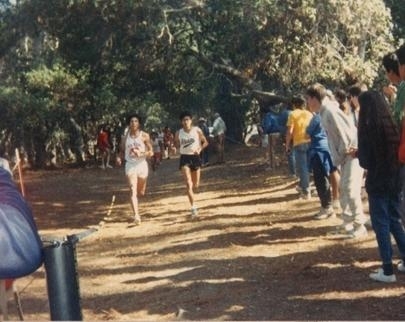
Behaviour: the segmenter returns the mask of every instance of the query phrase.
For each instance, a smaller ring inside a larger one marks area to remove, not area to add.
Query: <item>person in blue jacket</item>
[[[313,217],[319,220],[326,219],[335,215],[332,205],[332,197],[331,188],[329,180],[331,172],[335,171],[336,169],[333,165],[332,159],[330,154],[326,132],[324,130],[321,124],[321,119],[318,111],[312,110],[314,114],[305,132],[311,137],[311,141],[308,153],[310,167],[313,172],[313,177],[318,196],[321,204],[321,210]]]

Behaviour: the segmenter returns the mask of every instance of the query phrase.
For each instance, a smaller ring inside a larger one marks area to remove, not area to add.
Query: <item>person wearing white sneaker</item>
[[[330,175],[335,169],[332,162],[328,144],[327,136],[321,124],[321,119],[319,113],[320,105],[308,104],[309,109],[314,115],[306,129],[306,132],[310,138],[309,157],[310,168],[312,168],[314,181],[317,192],[321,205],[321,209],[319,213],[314,216],[314,219],[321,220],[336,215],[332,206],[332,197],[331,186],[329,180]]]
[[[193,220],[197,219],[198,215],[198,208],[195,206],[194,205],[191,209],[191,219]]]
[[[353,229],[348,232],[347,237],[348,238],[357,238],[364,237],[368,235],[367,229],[366,229],[365,225],[354,225]]]
[[[384,273],[384,269],[380,268],[377,271],[370,274],[369,273],[369,277],[373,280],[381,282],[391,283],[396,282],[396,277],[393,273],[388,275]]]
[[[405,273],[405,265],[403,260],[402,260],[398,263],[397,267],[398,271],[402,273]]]
[[[186,111],[180,114],[180,119],[182,126],[182,128],[176,132],[174,141],[176,148],[178,148],[180,152],[180,163],[179,168],[181,171],[187,187],[187,194],[191,207],[191,218],[194,219],[197,217],[198,211],[195,205],[195,194],[194,189],[198,188],[200,183],[201,169],[201,161],[200,152],[208,146],[208,142],[201,129],[196,126],[192,126],[192,116],[190,112]]]
[[[327,219],[335,216],[335,213],[332,207],[328,206],[330,207],[326,207],[328,208],[321,207],[320,211],[316,214],[314,215],[314,219],[319,220]]]
[[[139,205],[138,196],[145,196],[148,174],[148,164],[146,160],[147,156],[149,158],[153,156],[153,150],[149,134],[141,130],[141,117],[137,114],[132,114],[127,118],[128,130],[126,133],[121,139],[120,149],[116,161],[117,165],[121,165],[124,159],[125,161],[125,172],[131,191],[131,204],[134,215],[134,223],[138,226],[141,222],[141,218],[139,214]]]
[[[308,87],[306,91],[307,105],[313,110],[319,111],[321,120],[321,124],[327,135],[329,149],[333,165],[340,170],[340,187],[339,191],[341,207],[347,221],[351,221],[355,225],[362,226],[366,220],[363,211],[363,207],[361,197],[361,184],[364,170],[360,166],[358,160],[354,155],[357,148],[357,129],[354,124],[340,108],[337,101],[329,94],[323,85],[316,83]],[[331,176],[336,180],[335,175]]]
[[[289,115],[286,126],[287,126],[285,141],[286,154],[293,152],[295,156],[296,164],[296,172],[299,179],[298,184],[301,190],[300,198],[307,200],[311,198],[311,194],[309,188],[310,180],[308,160],[308,151],[310,142],[310,138],[306,133],[306,129],[312,117],[312,113],[306,109],[305,100],[306,99],[300,95],[292,98],[291,103],[295,109]]]
[[[400,191],[399,177],[400,165],[397,157],[399,142],[399,132],[393,120],[387,101],[379,91],[366,91],[359,96],[360,108],[358,131],[358,157],[361,166],[367,170],[366,179],[366,190],[368,194],[369,208],[372,227],[375,233],[382,265],[376,273],[369,274],[371,279],[383,282],[395,282],[396,278],[393,272],[391,234],[394,238],[403,262],[405,257],[405,232],[401,222],[399,209],[401,204],[399,199]],[[402,261],[398,268],[403,269]]]

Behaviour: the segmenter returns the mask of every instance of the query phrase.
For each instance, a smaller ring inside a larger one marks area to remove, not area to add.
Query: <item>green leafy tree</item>
[[[152,128],[167,124],[177,127],[179,110],[189,109],[197,116],[210,117],[214,111],[219,111],[228,124],[229,134],[239,140],[250,103],[254,98],[264,107],[282,101],[311,82],[321,81],[330,86],[345,86],[359,80],[370,85],[378,73],[382,55],[393,49],[392,22],[390,13],[383,0],[370,0],[366,2],[347,0],[220,0],[22,0],[15,4],[0,0],[0,84],[5,102],[19,101],[18,111],[31,121],[18,133],[11,128],[9,137],[21,138],[22,133],[34,133],[39,138],[32,144],[24,144],[38,164],[46,163],[47,152],[55,141],[55,135],[70,138],[70,148],[76,151],[77,160],[84,153],[80,149],[94,134],[94,128],[100,123],[110,122],[116,127],[123,127],[123,116],[130,111],[137,111],[146,117],[146,126]],[[400,19],[394,18],[395,36],[401,32]],[[399,0],[385,0],[393,8],[400,5]]]
[[[396,43],[400,43],[405,41],[405,9],[404,2],[400,0],[385,0],[386,5],[390,8],[393,24],[393,33]]]

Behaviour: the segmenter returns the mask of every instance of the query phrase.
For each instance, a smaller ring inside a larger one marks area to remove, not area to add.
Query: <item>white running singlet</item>
[[[188,133],[183,130],[185,129],[180,129],[179,132],[180,150],[180,154],[185,155],[193,155],[195,150],[196,150],[201,147],[200,136],[199,138],[198,131],[198,127],[192,127]]]

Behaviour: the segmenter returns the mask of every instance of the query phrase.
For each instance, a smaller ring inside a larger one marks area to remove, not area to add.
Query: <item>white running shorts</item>
[[[125,173],[127,176],[136,174],[135,175],[140,178],[147,178],[148,174],[148,164],[146,160],[143,160],[139,162],[126,162],[125,167]]]

